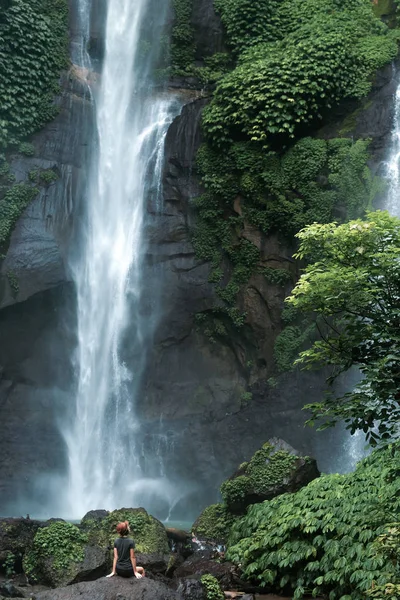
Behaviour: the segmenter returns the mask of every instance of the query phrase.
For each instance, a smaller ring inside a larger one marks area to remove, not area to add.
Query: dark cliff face
[[[304,453],[314,451],[316,434],[303,428],[302,405],[319,397],[325,387],[320,375],[294,373],[284,378],[276,389],[266,383],[272,360],[273,343],[280,326],[280,312],[287,289],[267,284],[261,276],[254,275],[240,297],[241,306],[249,315],[243,334],[232,333],[227,343],[213,343],[195,323],[195,314],[213,308],[217,299],[209,281],[210,265],[197,260],[191,242],[191,232],[196,218],[190,200],[201,192],[195,173],[195,155],[201,141],[201,113],[208,99],[191,97],[167,134],[164,176],[164,204],[160,215],[149,209],[146,277],[148,294],[156,295],[162,313],[148,358],[138,405],[143,424],[141,435],[143,464],[162,438],[166,476],[186,482],[194,511],[216,499],[218,486],[242,461],[248,459],[263,442],[274,436],[282,438]],[[62,472],[65,468],[64,444],[57,425],[73,399],[74,313],[74,293],[67,267],[67,255],[74,243],[74,230],[79,222],[79,200],[84,184],[88,145],[92,129],[92,113],[79,70],[74,68],[64,78],[59,117],[35,137],[36,157],[15,159],[13,168],[20,181],[34,168],[54,168],[61,175],[57,181],[44,189],[23,214],[13,233],[0,278],[0,451],[2,458],[0,466],[0,511],[20,492],[26,494],[34,480],[45,471]],[[354,106],[354,131],[357,136],[372,137],[377,171],[390,139],[395,83],[390,70],[383,73],[363,111]],[[197,60],[224,48],[222,30],[211,0],[195,1],[192,18],[197,46]],[[282,244],[276,237],[265,238],[249,226],[243,233],[261,249],[265,260],[274,264],[290,262],[293,249]],[[94,58],[102,58],[101,2],[97,4],[97,24],[92,33],[91,48]],[[327,137],[334,136],[351,109],[347,108],[320,132]],[[8,270],[16,272],[20,290],[15,300],[5,278]],[[250,373],[244,355],[249,348],[256,359]],[[76,38],[76,24],[72,18],[71,29],[72,43]],[[189,502],[186,497],[178,508],[184,514]],[[251,401],[244,394],[250,384],[253,394]]]

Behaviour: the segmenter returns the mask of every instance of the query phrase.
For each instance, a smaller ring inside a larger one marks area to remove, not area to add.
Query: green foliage
[[[59,72],[67,65],[67,42],[68,12],[66,0],[13,0],[2,12],[0,22],[0,108],[0,148],[4,148],[19,141],[37,130],[54,117],[57,111],[53,101],[54,93],[58,91]],[[22,144],[21,151],[31,155],[32,149],[30,144]]]
[[[39,177],[41,182],[42,182],[46,185],[48,185],[56,181],[59,177],[59,175],[52,169],[49,169],[41,171]]]
[[[2,566],[5,571],[6,577],[11,577],[16,574],[15,573],[15,567],[16,557],[13,552],[8,551],[4,560],[2,563]]]
[[[280,450],[275,450],[273,445],[266,443],[261,449],[256,452],[248,463],[243,463],[236,475],[224,482],[221,486],[221,495],[228,509],[233,512],[242,512],[249,502],[245,499],[249,496],[253,496],[272,497],[277,494],[277,490],[287,482],[296,468],[298,461],[298,457],[286,451]]]
[[[220,489],[223,500],[229,509],[233,509],[236,510],[243,505],[246,497],[251,489],[251,483],[250,478],[244,475],[241,475],[223,482]]]
[[[375,71],[392,60],[397,54],[397,32],[392,32],[373,15],[370,0],[355,0],[348,2],[333,0],[285,0],[279,3],[273,0],[217,0],[233,48],[241,54],[238,67],[219,81],[211,105],[204,111],[203,127],[215,146],[221,146],[231,141],[244,138],[259,142],[266,148],[274,136],[293,137],[298,128],[321,118],[322,114],[345,98],[362,98],[371,88],[371,79]]]
[[[341,397],[328,396],[321,401],[307,406],[312,412],[312,419],[322,419],[324,429],[342,420],[346,421],[352,432],[359,428],[366,432],[371,444],[380,439],[387,439],[398,434],[398,424],[400,416],[400,357],[399,318],[400,312],[400,220],[383,211],[368,213],[366,221],[357,220],[341,225],[335,223],[310,225],[299,233],[300,247],[296,257],[309,263],[287,302],[292,306],[315,321],[320,335],[310,348],[302,352],[298,361],[306,368],[332,366],[333,377],[355,365],[359,368],[364,378],[353,391]],[[373,430],[379,421],[378,430]]]
[[[26,142],[21,142],[18,147],[19,152],[24,155],[27,156],[33,156],[35,152],[35,148],[34,148],[33,144]]]
[[[283,329],[281,333],[277,336],[274,347],[274,356],[276,365],[279,372],[284,372],[292,370],[295,361],[299,353],[310,340],[315,332],[315,323],[309,324],[306,320],[302,326],[294,325],[289,325]]]
[[[300,140],[282,156],[275,152],[265,152],[254,144],[243,142],[233,144],[226,152],[222,153],[205,144],[198,150],[197,165],[205,191],[194,202],[198,214],[197,225],[193,235],[193,244],[198,257],[212,262],[213,269],[210,278],[225,308],[234,307],[239,291],[255,272],[263,274],[271,285],[284,285],[292,280],[290,273],[284,269],[265,267],[260,262],[260,250],[250,241],[242,238],[245,221],[256,227],[266,234],[277,231],[288,239],[306,225],[313,222],[328,222],[333,219],[336,207],[341,206],[350,218],[362,215],[381,188],[381,179],[373,177],[367,165],[369,140],[334,139],[327,141],[308,137]],[[229,280],[221,266],[227,258],[231,267]],[[236,313],[232,316],[239,326],[243,320],[243,315]],[[215,338],[212,327],[207,327],[210,331],[210,337]]]
[[[359,464],[355,472],[347,475],[329,475],[320,477],[294,494],[284,494],[269,501],[251,506],[246,515],[233,526],[227,555],[227,559],[241,565],[243,577],[254,583],[275,590],[293,590],[293,598],[300,599],[306,595],[321,596],[329,595],[330,600],[340,599],[361,600],[372,587],[400,583],[399,563],[389,554],[378,550],[376,539],[387,531],[387,524],[398,518],[400,507],[400,447],[398,443],[375,452]]]
[[[175,22],[172,30],[171,41],[171,64],[174,72],[179,72],[179,74],[191,74],[194,62],[195,54],[195,47],[193,29],[191,22],[191,16],[193,4],[193,0],[173,0],[173,6],[175,14]]]
[[[7,243],[11,232],[20,215],[36,195],[38,192],[37,188],[22,184],[18,184],[11,187],[0,201],[0,249]]]
[[[88,539],[87,535],[74,525],[66,522],[55,522],[47,526],[38,530],[34,538],[32,546],[25,555],[23,561],[23,565],[24,571],[31,580],[49,580],[49,570],[59,576],[63,576],[72,569],[79,563],[83,561],[84,555],[84,548]]]
[[[225,505],[221,503],[211,505],[205,508],[192,527],[193,534],[201,540],[212,541],[216,541],[220,543],[226,543],[230,534],[230,530],[237,517],[231,513]]]
[[[226,30],[228,41],[235,54],[238,54],[248,47],[256,45],[261,42],[266,41],[275,41],[281,37],[281,34],[278,14],[279,0],[215,0],[214,4],[221,17]]]
[[[202,576],[200,580],[204,587],[206,592],[206,600],[223,600],[224,596],[218,582],[216,578],[211,575],[207,574]]]

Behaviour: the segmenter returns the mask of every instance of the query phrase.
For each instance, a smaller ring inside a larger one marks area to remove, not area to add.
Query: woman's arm
[[[112,571],[107,577],[110,577],[115,575],[116,573],[116,566],[118,558],[118,553],[116,548],[114,548],[113,566]]]
[[[140,578],[143,576],[139,573],[138,572],[136,566],[136,559],[135,555],[134,550],[132,547],[130,550],[130,558],[133,570],[134,573],[136,578]]]

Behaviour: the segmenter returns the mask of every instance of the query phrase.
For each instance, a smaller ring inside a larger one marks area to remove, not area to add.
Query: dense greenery
[[[245,138],[260,142],[265,146],[270,146],[270,136],[282,135],[292,137],[299,128],[321,117],[321,113],[345,98],[361,98],[371,89],[371,77],[375,71],[392,60],[397,54],[397,31],[391,31],[374,16],[370,0],[269,0],[217,0],[234,50],[239,54],[239,65],[219,82],[212,101],[204,116],[205,131],[215,145],[220,146],[232,140]]]
[[[248,223],[259,228],[265,235],[276,231],[288,239],[309,222],[330,222],[338,210],[344,211],[351,217],[358,216],[371,205],[373,199],[381,187],[380,179],[372,176],[367,164],[368,156],[368,141],[360,140],[354,143],[348,138],[327,140],[308,138],[302,139],[281,156],[276,152],[265,152],[252,142],[238,142],[222,153],[205,144],[199,150],[197,162],[205,190],[203,194],[194,201],[199,216],[193,240],[196,253],[200,258],[212,261],[213,269],[210,279],[216,286],[217,293],[223,303],[218,309],[219,314],[225,311],[238,326],[243,322],[243,318],[234,306],[239,291],[255,272],[264,276],[270,285],[286,285],[293,278],[288,270],[265,267],[261,258],[259,248],[243,236],[244,223]],[[225,276],[225,271],[221,266],[226,257],[232,265],[229,281]]]
[[[190,19],[193,5],[193,0],[173,0],[173,5],[175,16],[175,20],[171,36],[171,64],[175,73],[190,74],[193,67],[195,55],[195,48],[193,30]]]
[[[400,510],[400,444],[396,443],[376,452],[359,464],[355,472],[347,475],[329,475],[318,478],[295,494],[284,494],[272,500],[250,507],[247,514],[233,526],[227,558],[240,564],[245,578],[275,590],[294,590],[294,598],[299,599],[308,594],[319,596],[327,594],[330,600],[362,600],[367,592],[400,583],[400,571],[398,559],[398,527],[394,530],[389,524],[398,522]]]
[[[300,247],[296,258],[308,260],[308,265],[287,302],[298,311],[311,315],[320,334],[310,348],[301,352],[299,362],[307,368],[330,365],[333,369],[333,377],[355,365],[359,368],[364,377],[355,389],[340,398],[329,396],[320,402],[309,405],[314,419],[323,419],[323,428],[345,419],[353,433],[356,429],[364,429],[373,444],[379,438],[385,439],[397,433],[400,414],[399,388],[400,384],[399,339],[400,293],[400,220],[384,212],[377,211],[368,214],[366,221],[357,220],[344,224],[314,224],[299,232]]]
[[[22,212],[38,192],[38,189],[24,184],[17,184],[9,188],[2,199],[0,199],[0,251],[3,249],[16,222]]]
[[[221,543],[226,543],[228,539],[231,527],[237,517],[231,513],[225,504],[220,503],[207,506],[192,526],[192,533],[201,540],[211,541]]]
[[[55,116],[57,110],[53,101],[54,93],[58,91],[58,83],[61,69],[67,64],[67,0],[12,0],[6,8],[1,10],[0,21],[0,107],[0,150],[11,144],[15,144],[41,127]]]
[[[61,581],[69,576],[83,560],[84,556],[84,549],[88,539],[86,534],[76,526],[65,522],[61,521],[52,523],[46,527],[39,529],[36,534],[32,546],[25,555],[23,561],[23,565],[24,571],[31,580],[35,580],[46,581],[51,584],[55,581]]]
[[[68,6],[66,0],[11,0],[1,6],[0,15],[0,255],[4,251],[13,227],[22,212],[37,193],[37,189],[30,185],[12,185],[15,177],[9,173],[8,159],[11,152],[18,152],[26,156],[34,156],[34,146],[26,141],[26,137],[39,129],[56,115],[58,110],[54,102],[54,95],[59,89],[60,72],[67,64],[67,38]],[[38,183],[47,185],[58,177],[53,170],[41,171]]]
[[[362,216],[382,188],[381,182],[372,176],[368,166],[368,141],[340,138],[327,141],[304,137],[330,109],[344,99],[364,97],[370,90],[374,72],[397,55],[398,30],[391,30],[373,14],[371,0],[216,0],[215,5],[222,18],[234,65],[228,73],[221,73],[211,103],[204,111],[203,126],[207,140],[198,153],[198,169],[206,192],[194,201],[199,216],[193,239],[198,258],[211,261],[213,268],[210,281],[215,284],[220,301],[211,314],[200,316],[211,339],[227,335],[227,316],[237,327],[245,323],[245,316],[239,308],[238,295],[253,273],[265,274],[268,284],[286,285],[294,274],[281,268],[276,276],[270,265],[265,265],[260,251],[246,231],[250,226],[265,234],[276,232],[288,239],[307,224]],[[340,135],[351,135],[351,126],[346,122]],[[302,138],[290,148],[294,135]],[[280,362],[287,365],[291,359],[288,355]]]
[[[201,582],[205,589],[206,595],[206,600],[224,600],[224,596],[218,582],[216,578],[209,574],[201,576]]]

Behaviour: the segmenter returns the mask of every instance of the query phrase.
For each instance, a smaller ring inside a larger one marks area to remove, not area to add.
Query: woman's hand
[[[134,573],[136,578],[139,579],[143,577],[139,572],[135,571],[135,573]]]
[[[109,575],[105,576],[108,578],[113,576],[117,574],[113,571],[113,573],[112,571]]]

